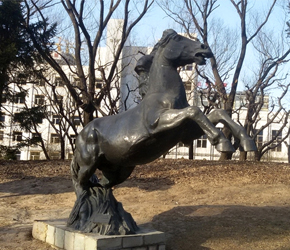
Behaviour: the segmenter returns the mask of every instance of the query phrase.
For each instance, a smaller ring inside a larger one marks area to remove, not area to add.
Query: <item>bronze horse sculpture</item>
[[[215,110],[206,117],[199,108],[188,104],[184,87],[177,70],[177,67],[192,63],[200,65],[205,64],[205,59],[212,56],[211,50],[201,43],[179,35],[174,30],[165,30],[161,39],[155,46],[151,54],[140,59],[136,72],[140,73],[142,66],[142,60],[149,65],[149,77],[144,97],[140,104],[135,107],[117,115],[99,118],[92,121],[81,131],[76,140],[76,148],[71,165],[72,179],[77,197],[77,201],[69,219],[68,225],[87,232],[96,232],[106,234],[122,234],[133,233],[138,229],[132,218],[126,227],[119,231],[120,224],[114,230],[110,224],[106,229],[96,229],[99,221],[107,220],[107,224],[113,223],[120,217],[126,218],[130,216],[120,208],[122,215],[107,217],[109,207],[100,212],[98,206],[103,206],[104,198],[96,198],[101,200],[92,205],[91,196],[99,196],[114,186],[125,181],[129,177],[136,165],[148,163],[156,159],[180,142],[187,144],[205,134],[211,143],[221,152],[235,151],[231,143],[215,125],[220,122],[231,129],[232,133],[240,142],[241,147],[246,151],[256,150],[255,144],[242,127],[237,124],[222,110]],[[97,168],[104,174],[99,182],[93,177]],[[111,194],[107,194],[109,200],[114,200],[110,203],[116,203]]]

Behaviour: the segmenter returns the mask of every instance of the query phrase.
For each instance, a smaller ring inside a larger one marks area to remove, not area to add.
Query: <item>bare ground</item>
[[[218,249],[233,250],[253,250],[257,249],[270,250],[290,250],[290,164],[243,162],[230,161],[224,162],[208,161],[166,160],[160,159],[150,164],[138,166],[129,179],[114,189],[114,194],[118,201],[122,202],[125,209],[132,214],[139,226],[153,228],[166,232],[168,250]],[[25,250],[54,249],[48,245],[32,238],[31,232],[33,220],[57,219],[67,218],[74,203],[75,199],[70,178],[68,161],[30,161],[24,162],[0,161],[0,250]]]

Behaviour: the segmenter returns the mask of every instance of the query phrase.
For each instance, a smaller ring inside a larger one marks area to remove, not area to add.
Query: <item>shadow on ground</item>
[[[0,198],[14,196],[24,195],[45,194],[56,194],[60,193],[73,192],[72,182],[70,179],[61,177],[39,177],[35,178],[34,176],[27,176],[20,180],[14,180],[2,183],[0,183],[0,193],[11,193],[8,195],[0,195]]]
[[[137,187],[141,189],[149,192],[159,190],[166,190],[168,189],[175,184],[175,182],[168,178],[164,177],[163,178],[157,177],[130,177],[130,178],[118,186],[119,187],[124,187],[137,188]]]
[[[166,241],[167,250],[192,250],[221,249],[231,249],[229,248],[214,248],[210,248],[211,243],[217,245],[221,242],[229,244],[249,246],[259,246],[260,242],[264,243],[270,240],[274,245],[277,240],[277,248],[266,248],[272,249],[283,250],[290,249],[290,207],[271,207],[227,206],[181,206],[155,216],[152,222],[154,229],[166,232],[167,242]],[[253,247],[252,249],[265,249],[265,248]],[[238,248],[241,249],[249,249],[251,248]],[[284,243],[285,238],[287,239]]]

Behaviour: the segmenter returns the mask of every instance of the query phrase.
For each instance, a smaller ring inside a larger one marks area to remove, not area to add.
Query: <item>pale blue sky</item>
[[[155,3],[152,8],[140,22],[138,26],[138,34],[142,39],[140,39],[142,43],[151,42],[147,39],[142,38],[146,37],[153,34],[156,40],[160,38],[164,29],[171,28],[178,29],[178,27],[163,11],[159,6]],[[222,19],[226,25],[232,27],[239,26],[239,18],[235,9],[229,0],[218,0],[219,7],[212,13],[214,17]],[[273,14],[267,26],[281,25],[285,24],[284,20],[285,14],[288,12],[286,6],[288,1],[284,0],[278,0],[278,3],[274,10]],[[256,11],[258,11],[261,15],[265,14],[272,2],[272,0],[250,0],[248,4],[248,8],[251,13],[248,15],[248,20],[250,19],[250,14]]]
[[[178,26],[168,17],[166,15],[156,3],[152,9],[140,23],[134,33],[133,38],[138,45],[148,46],[152,46],[162,35],[163,30],[170,28],[175,29],[178,33]],[[229,0],[219,0],[218,2],[220,6],[213,12],[213,17],[222,19],[225,25],[234,28],[240,26],[240,20],[236,11],[236,10]],[[285,0],[278,0],[278,3],[267,25],[267,28],[277,30],[286,30],[285,22],[290,16],[286,7],[288,2]],[[246,18],[250,22],[254,14],[258,12],[261,18],[265,15],[273,0],[249,0],[248,7],[249,13]],[[248,73],[252,73],[255,66],[255,57],[254,52],[249,45],[246,57],[242,75],[241,73],[240,82],[242,82],[247,72]],[[241,83],[239,85],[239,90],[243,90],[245,86]],[[223,35],[222,29],[220,34]]]

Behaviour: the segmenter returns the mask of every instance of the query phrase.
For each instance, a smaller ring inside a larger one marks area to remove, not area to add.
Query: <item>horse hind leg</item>
[[[97,134],[93,132],[86,136],[80,135],[76,143],[76,148],[73,159],[71,163],[71,174],[74,188],[78,197],[82,192],[90,187],[98,185],[98,179],[95,174],[95,171],[99,165],[101,160],[99,154],[99,148]]]
[[[90,165],[85,164],[81,161],[78,159],[80,159],[79,154],[75,151],[75,155],[71,163],[71,173],[73,185],[75,192],[78,196],[80,196],[82,192],[90,187],[95,186],[97,186],[99,181],[97,177],[94,173],[97,167],[94,164]]]
[[[231,131],[234,137],[240,141],[240,144],[244,151],[256,151],[257,149],[255,143],[252,138],[248,136],[245,129],[241,126],[234,122],[230,117],[225,110],[220,109],[216,109],[207,116],[210,121],[215,125],[219,123],[219,122],[223,124],[228,127]]]

